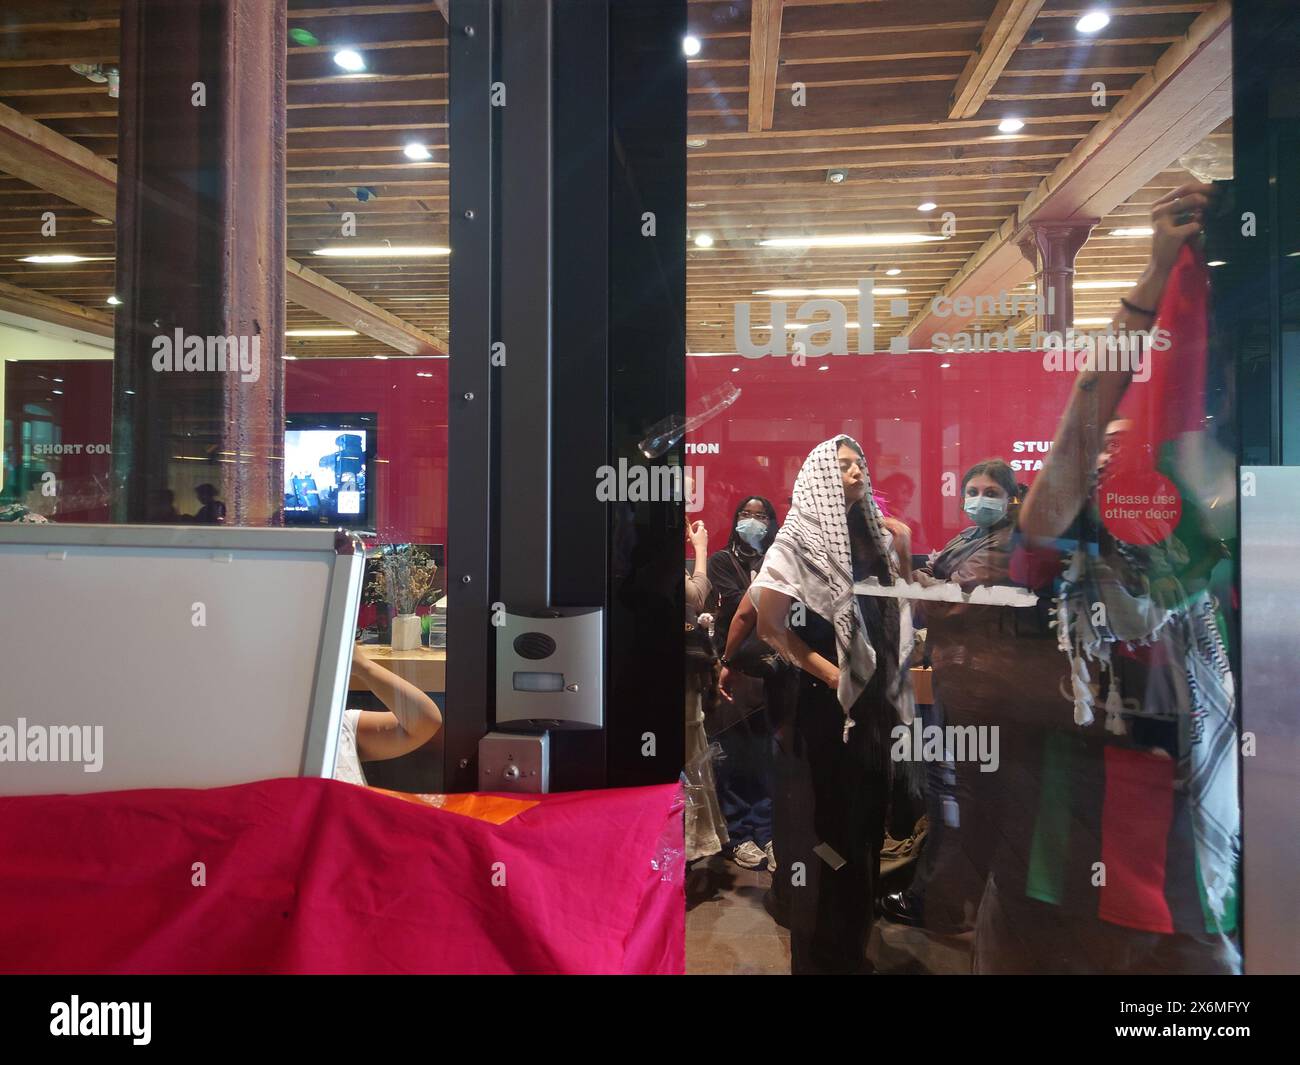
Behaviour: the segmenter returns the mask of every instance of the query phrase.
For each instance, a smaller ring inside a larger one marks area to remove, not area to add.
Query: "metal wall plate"
[[[549,737],[546,733],[528,734],[512,734],[493,732],[482,738],[479,747],[479,790],[489,792],[520,792],[543,793],[549,791]]]

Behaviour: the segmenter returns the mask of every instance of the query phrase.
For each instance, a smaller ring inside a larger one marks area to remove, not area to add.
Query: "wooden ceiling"
[[[1052,0],[869,0],[860,3],[811,0],[693,0],[689,23],[702,48],[690,61],[689,234],[713,237],[711,248],[688,247],[688,346],[692,352],[733,352],[733,303],[749,299],[754,323],[771,321],[761,289],[853,287],[860,277],[907,290],[908,317],[890,316],[885,300],[877,301],[876,349],[888,350],[890,337],[907,331],[921,311],[1136,87],[1145,88],[1156,65],[1213,3],[1140,2],[1099,4]],[[1132,277],[1148,244],[1143,238],[1099,238],[1117,226],[1139,224],[1152,199],[1186,178],[1168,157],[1153,159],[1151,180],[1108,213],[1078,260],[1080,282]],[[940,233],[945,211],[953,215],[957,231],[943,242],[900,247],[782,250],[758,245],[771,238],[854,233]],[[1092,317],[1113,308],[1115,292],[1080,291],[1076,316]],[[1110,25],[1090,36],[1075,29],[1078,18],[1095,6],[1109,9]],[[1025,124],[1013,137],[998,132],[998,123],[1013,116]],[[1094,84],[1105,86],[1105,105],[1096,107]],[[846,173],[839,185],[827,181],[831,169]],[[1010,324],[986,318],[978,328]]]
[[[358,313],[349,294],[390,313],[446,352],[448,259],[329,259],[312,254],[318,247],[343,243],[341,213],[356,212],[356,243],[446,245],[448,198],[446,21],[440,10],[446,0],[371,3],[289,0],[289,26],[313,35],[318,45],[288,45],[287,250],[290,259],[347,291],[341,294],[314,280],[313,305],[337,309],[336,318],[351,318]],[[118,57],[118,0],[7,0],[0,14],[0,103],[115,164],[118,105],[106,89],[69,69],[71,63],[114,65]],[[102,324],[112,322],[114,227],[94,222],[102,215],[0,172],[0,305],[18,311],[19,298],[6,284],[79,305]],[[394,348],[364,335],[340,338],[286,338],[286,353],[300,356],[399,354]],[[341,323],[294,301],[291,286],[287,329],[342,328]],[[19,256],[54,251],[104,257],[103,261],[60,266],[23,264]],[[362,52],[366,62],[365,76],[345,76],[331,56],[342,46]],[[41,211],[57,212],[58,239],[41,237]],[[409,141],[426,145],[433,158],[419,163],[403,155]],[[357,200],[356,188],[372,190],[366,203]],[[378,321],[375,331],[387,336],[391,322]]]
[[[691,238],[707,232],[714,246],[689,249],[687,336],[692,352],[732,351],[732,303],[754,300],[754,322],[765,321],[765,287],[848,287],[864,276],[907,290],[909,319],[878,312],[877,348],[916,323],[931,297],[962,282],[1001,231],[1115,120],[1129,93],[1141,107],[1157,96],[1160,69],[1219,8],[1213,2],[1109,2],[1110,25],[1089,36],[1074,24],[1094,4],[1070,0],[691,0],[688,23],[702,50],[689,61],[688,227]],[[326,259],[311,252],[341,242],[341,212],[357,212],[357,242],[446,244],[448,197],[446,25],[438,0],[395,2],[289,0],[290,28],[307,31],[319,44],[290,44],[288,62],[288,255],[321,278],[306,309],[290,292],[288,328],[338,328],[356,304],[395,316],[415,336],[447,345],[447,259]],[[7,0],[0,14],[0,104],[109,163],[116,162],[116,99],[68,67],[74,63],[113,65],[117,58],[117,0]],[[100,213],[0,171],[0,307],[73,305],[88,323],[111,326],[114,226],[96,223]],[[1141,265],[1145,241],[1099,236],[1122,224],[1137,225],[1150,200],[1183,179],[1173,142],[1165,137],[1142,178],[1105,210],[1103,223],[1080,256],[1080,282],[1127,278]],[[946,211],[956,217],[956,233],[940,243],[903,247],[789,251],[758,246],[766,238],[863,232],[936,232]],[[286,352],[299,356],[397,354],[373,337],[395,327],[386,318],[368,337],[287,339]],[[20,264],[18,256],[55,250],[103,257],[100,261],[59,266]],[[367,76],[346,78],[331,56],[342,46],[362,52]],[[1078,317],[1104,314],[1113,304],[1113,292],[1079,292]],[[58,212],[58,240],[39,234],[44,210]],[[402,153],[411,141],[428,146],[432,159],[414,163]],[[1015,136],[999,135],[997,123],[1013,115],[1026,124]],[[1196,126],[1195,107],[1180,126],[1183,141]],[[1202,135],[1222,123],[1205,108]],[[1106,105],[1094,106],[1095,82],[1105,84]],[[362,204],[351,190],[364,187],[378,194]],[[841,184],[826,181],[831,168],[846,172]]]

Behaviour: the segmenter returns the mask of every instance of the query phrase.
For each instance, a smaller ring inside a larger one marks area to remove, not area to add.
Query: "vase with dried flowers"
[[[366,590],[368,602],[387,602],[394,613],[391,624],[391,645],[393,650],[410,650],[421,645],[422,623],[416,611],[432,602],[436,591],[437,565],[426,552],[411,544],[385,545],[379,549],[378,561]]]

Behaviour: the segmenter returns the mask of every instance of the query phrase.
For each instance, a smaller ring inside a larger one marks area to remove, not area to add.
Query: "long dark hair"
[[[736,530],[742,512],[749,503],[756,500],[762,504],[767,516],[767,531],[758,549],[758,553],[765,553],[771,545],[778,531],[778,523],[775,508],[767,498],[757,495],[748,495],[741,498],[734,511],[728,542],[728,549],[742,548],[746,553],[753,550],[739,535]]]

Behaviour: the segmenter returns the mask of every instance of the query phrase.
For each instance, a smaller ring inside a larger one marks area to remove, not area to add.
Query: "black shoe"
[[[788,906],[777,895],[773,889],[769,888],[763,895],[762,902],[766,911],[779,926],[788,930],[790,926],[789,911]]]
[[[905,891],[883,897],[881,901],[881,912],[885,918],[895,923],[913,927],[923,926],[923,904],[909,892]]]

